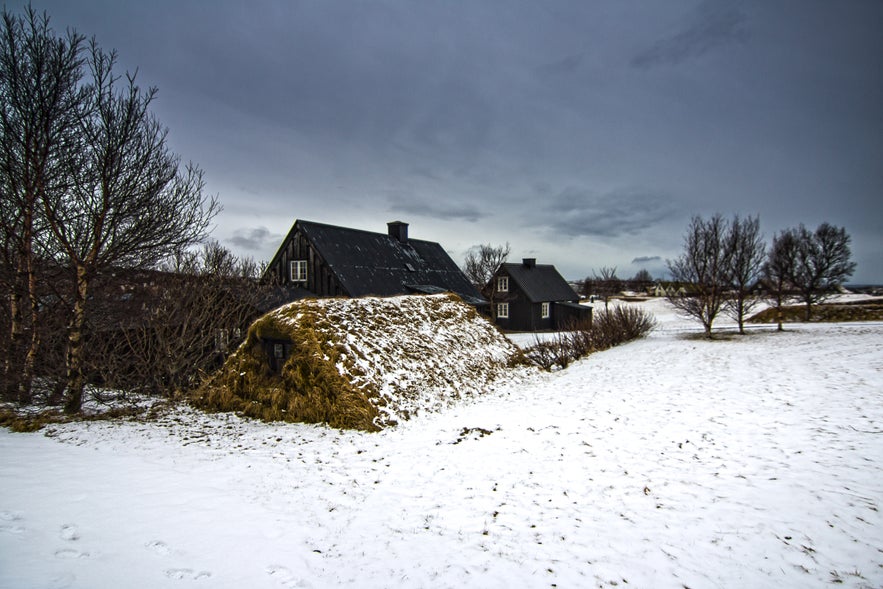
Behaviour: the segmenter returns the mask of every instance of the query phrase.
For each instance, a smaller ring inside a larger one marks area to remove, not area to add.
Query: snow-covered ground
[[[883,324],[788,325],[785,334],[754,326],[747,336],[709,342],[696,337],[698,325],[677,317],[661,300],[644,303],[657,314],[660,326],[649,338],[591,356],[561,372],[543,375],[373,435],[314,426],[247,422],[230,415],[204,415],[184,408],[155,423],[78,422],[32,434],[0,434],[0,588],[219,587],[741,587],[882,587],[883,575]]]

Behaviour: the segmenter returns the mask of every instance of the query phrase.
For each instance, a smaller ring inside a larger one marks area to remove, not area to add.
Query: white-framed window
[[[541,304],[541,316],[544,320],[545,319],[550,317],[550,303],[548,302],[544,302],[542,303]]]
[[[307,282],[307,260],[294,260],[290,262],[290,277],[292,282]]]
[[[497,278],[497,292],[508,292],[509,288],[509,276],[501,276]]]
[[[497,303],[497,318],[509,318],[509,303]]]

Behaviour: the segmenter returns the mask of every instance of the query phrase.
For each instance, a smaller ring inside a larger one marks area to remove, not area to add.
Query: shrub
[[[593,323],[592,330],[596,349],[606,349],[644,336],[655,327],[655,320],[652,315],[640,308],[620,305],[606,312],[598,314]]]
[[[572,362],[595,351],[600,351],[644,336],[655,327],[655,319],[643,309],[621,305],[598,313],[592,322],[569,325],[563,330],[554,334],[550,339],[542,340],[537,336],[533,345],[524,352],[527,359],[545,370],[550,370],[554,367],[565,368]]]
[[[534,344],[525,351],[525,355],[529,361],[539,366],[545,370],[550,370],[555,366],[562,368],[566,368],[569,364],[573,355],[567,344],[565,334],[559,332],[553,336],[551,340],[541,340],[539,336],[536,336]]]

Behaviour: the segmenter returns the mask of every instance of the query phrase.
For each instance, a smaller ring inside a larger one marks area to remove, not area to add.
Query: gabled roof
[[[548,265],[529,263],[503,263],[497,273],[505,272],[532,303],[556,301],[579,301],[579,296],[558,272],[553,265]]]
[[[388,296],[413,292],[426,292],[428,286],[456,293],[466,300],[484,300],[439,243],[414,239],[405,239],[404,243],[387,234],[341,227],[301,220],[297,220],[291,234],[299,228],[335,275],[343,288],[353,297],[369,296]]]

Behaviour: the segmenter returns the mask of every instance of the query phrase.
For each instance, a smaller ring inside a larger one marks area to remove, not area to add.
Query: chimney
[[[536,265],[536,258],[523,258],[523,263],[524,267],[529,268],[534,268]]]
[[[400,221],[394,221],[392,222],[388,222],[388,235],[404,245],[408,243],[408,224]]]

